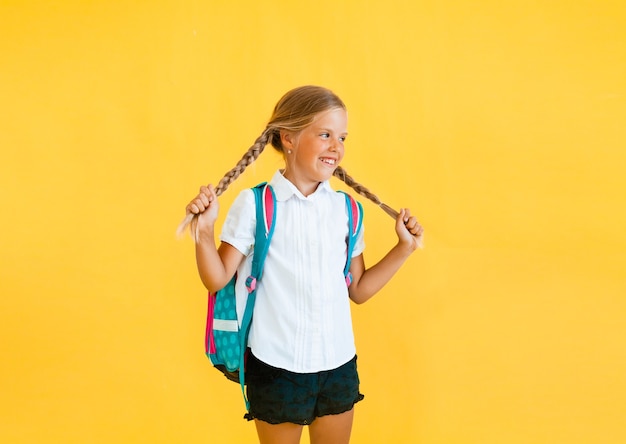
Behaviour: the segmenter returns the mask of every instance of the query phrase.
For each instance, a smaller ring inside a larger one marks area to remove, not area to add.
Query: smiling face
[[[281,140],[285,151],[286,167],[283,175],[289,180],[306,196],[314,192],[320,182],[330,179],[344,155],[344,142],[347,135],[347,111],[342,108],[334,108],[316,115],[311,124],[301,131],[296,133],[281,131]]]

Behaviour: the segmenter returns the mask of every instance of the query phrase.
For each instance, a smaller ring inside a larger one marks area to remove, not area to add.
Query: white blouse
[[[300,373],[312,373],[336,368],[349,361],[356,353],[353,334],[348,292],[343,273],[347,251],[348,222],[344,196],[332,190],[328,182],[322,182],[314,193],[306,197],[278,171],[270,181],[277,199],[275,228],[264,267],[262,279],[257,288],[257,297],[248,344],[257,358],[272,366]],[[220,239],[234,247],[246,256],[236,273],[241,277],[237,282],[238,316],[242,316],[246,298],[245,278],[250,274],[256,222],[254,193],[248,189],[241,192],[235,200],[226,217]],[[362,228],[351,257],[359,256],[365,248]]]

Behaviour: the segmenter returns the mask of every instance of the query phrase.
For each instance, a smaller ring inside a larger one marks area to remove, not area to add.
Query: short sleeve
[[[254,192],[250,189],[246,189],[241,192],[234,201],[228,212],[222,228],[220,240],[233,246],[245,256],[250,254],[254,246],[255,238],[256,216]]]

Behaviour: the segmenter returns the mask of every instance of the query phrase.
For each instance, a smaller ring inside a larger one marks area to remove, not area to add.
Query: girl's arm
[[[214,225],[218,215],[219,205],[213,186],[209,185],[208,187],[201,187],[198,195],[187,207],[187,212],[197,215],[191,229],[196,241],[196,259],[199,275],[205,287],[211,292],[219,291],[230,281],[244,257],[236,248],[226,243],[221,243],[219,250],[216,246]]]
[[[398,236],[398,243],[375,265],[366,269],[362,254],[352,259],[350,269],[353,279],[352,283],[349,288],[349,295],[354,302],[359,304],[367,301],[379,291],[393,276],[400,268],[406,260],[417,248],[423,234],[423,228],[410,213],[409,209],[402,209],[396,221],[396,232]]]

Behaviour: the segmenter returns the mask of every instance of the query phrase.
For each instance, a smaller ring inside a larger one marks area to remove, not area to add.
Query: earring
[[[289,149],[287,152],[289,154],[293,153],[291,152],[293,151]]]

